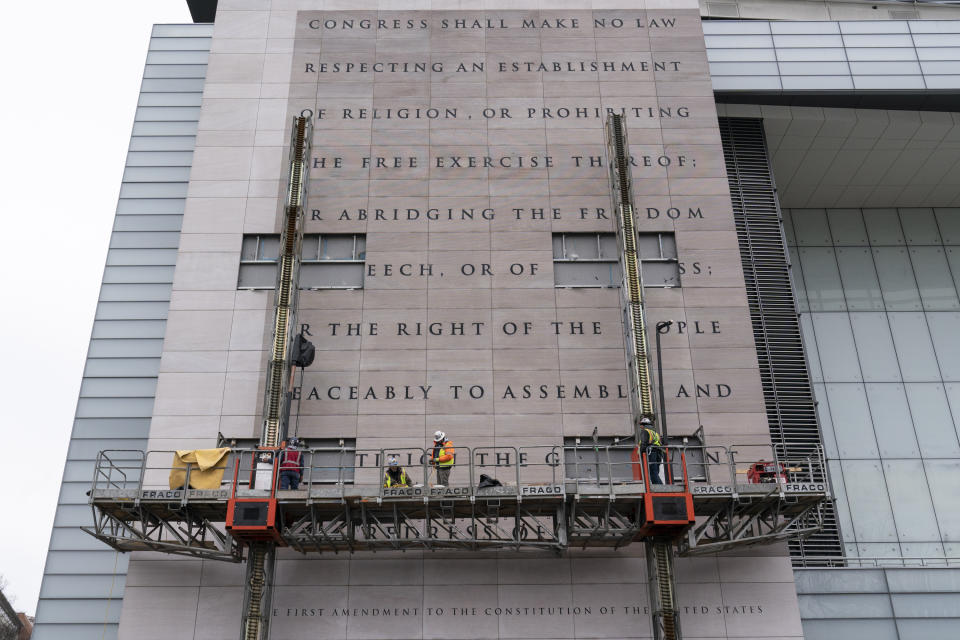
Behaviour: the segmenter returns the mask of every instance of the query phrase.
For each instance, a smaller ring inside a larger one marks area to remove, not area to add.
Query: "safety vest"
[[[436,466],[443,467],[453,466],[455,459],[455,450],[451,441],[448,440],[443,442],[438,451],[434,463]]]
[[[409,486],[409,481],[404,469],[403,471],[401,469],[399,481],[395,483],[398,486]],[[383,486],[388,488],[394,486],[394,482],[392,477],[389,472],[385,472],[384,482]]]
[[[657,447],[661,446],[661,442],[659,434],[656,431],[649,428],[644,428],[647,433],[649,434],[650,442],[649,444],[652,446],[657,446]]]
[[[287,449],[283,452],[280,467],[281,471],[285,470],[290,471],[300,471],[302,466],[301,463],[301,451]]]

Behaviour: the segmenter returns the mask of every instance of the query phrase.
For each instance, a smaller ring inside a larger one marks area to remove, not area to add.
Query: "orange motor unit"
[[[226,523],[226,528],[234,538],[246,542],[267,541],[282,542],[277,525],[277,500],[269,498],[236,498],[228,500]]]
[[[761,460],[752,464],[748,470],[747,477],[749,483],[766,483],[787,482],[787,474],[785,464],[769,461]]]
[[[695,522],[692,494],[685,492],[677,493],[647,493],[643,500],[643,523],[640,531],[641,535],[652,536],[671,536],[678,535]]]

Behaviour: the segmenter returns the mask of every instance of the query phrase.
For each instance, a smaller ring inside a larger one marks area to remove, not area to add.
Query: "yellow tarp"
[[[173,464],[169,478],[169,485],[171,489],[183,488],[186,480],[186,473],[187,465],[190,464],[190,488],[197,489],[220,489],[227,458],[230,448],[218,448],[216,449],[194,450],[179,450],[175,452]]]

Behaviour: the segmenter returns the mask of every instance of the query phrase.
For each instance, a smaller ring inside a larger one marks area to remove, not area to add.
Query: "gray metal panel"
[[[197,122],[179,122],[171,121],[169,122],[135,122],[133,129],[133,135],[138,136],[195,136],[197,132]]]
[[[206,71],[206,65],[196,64],[168,64],[164,65],[158,64],[148,65],[145,69],[144,78],[203,78]]]
[[[141,167],[176,166],[181,167],[190,165],[192,161],[192,151],[166,151],[155,151],[149,152],[145,151],[129,152],[127,158],[127,167],[137,166]]]
[[[839,570],[821,571],[795,571],[795,582],[798,594],[815,593],[823,594],[836,593],[875,593],[884,591],[885,587],[884,575],[881,569],[860,569],[852,571]]]
[[[169,301],[172,284],[143,283],[137,284],[124,284],[102,284],[100,297],[101,301],[135,301],[140,300]]]
[[[801,569],[794,572],[805,636],[809,640],[841,638],[875,640],[903,638],[952,638],[960,624],[960,568],[945,566],[823,569]]]
[[[132,137],[92,335],[50,543],[33,638],[41,640],[59,639],[116,638],[129,556],[116,553],[83,532],[79,527],[91,524],[91,512],[86,502],[95,454],[102,449],[143,449],[149,430],[180,229],[196,127],[212,25],[157,25],[154,29],[148,59],[166,64],[147,64]]]
[[[163,338],[165,330],[165,321],[159,320],[119,320],[115,321],[98,321],[94,323],[93,338]]]
[[[788,90],[821,92],[842,89],[896,91],[921,91],[960,87],[960,21],[936,21],[935,32],[927,21],[896,21],[888,20],[833,22],[772,22],[751,20],[747,21],[704,21],[703,26],[714,89],[720,91]]]
[[[156,182],[154,183],[125,183],[121,186],[120,197],[151,198],[172,198],[185,199],[187,190],[187,183],[170,183]]]
[[[848,594],[843,597],[799,596],[800,617],[810,619],[828,618],[851,619],[874,618],[891,618],[893,614],[889,597],[884,593],[878,594]]]
[[[137,214],[135,215],[117,215],[115,219],[114,231],[179,231],[182,221],[181,215],[177,214]]]
[[[166,319],[170,304],[163,302],[99,302],[95,316],[97,320],[134,319]]]
[[[159,369],[159,360],[155,358],[114,358],[96,359],[88,358],[84,375],[86,377],[114,377],[122,375],[139,376],[156,376]]]
[[[77,404],[77,417],[152,417],[153,397],[149,398],[112,398],[108,399],[92,398],[81,398]]]
[[[203,79],[193,78],[180,78],[170,79],[156,78],[154,79],[145,79],[141,88],[142,92],[158,92],[181,91],[193,91],[202,92],[204,82]]]
[[[159,64],[163,65],[174,64],[206,64],[209,55],[209,51],[151,51],[148,55],[147,60],[148,64]]]
[[[184,107],[180,106],[148,106],[146,107],[138,107],[136,114],[136,118],[138,122],[167,121],[186,121],[193,122],[199,119],[199,106]]]
[[[92,418],[75,420],[73,430],[73,439],[90,438],[126,438],[129,433],[147,433],[150,426],[150,419],[144,419],[139,420],[134,419]],[[91,480],[87,477],[86,481]]]
[[[115,228],[113,235],[110,239],[110,249],[154,249],[158,248],[175,249],[180,245],[180,230],[170,231],[121,231]],[[151,170],[147,166],[143,169]],[[159,171],[155,167],[152,171]]]
[[[137,397],[152,396],[156,386],[156,378],[84,378],[80,391],[81,397]]]
[[[73,528],[59,528],[53,530],[53,534],[51,538],[50,549],[58,551],[100,551],[103,547],[103,543],[79,529]],[[85,575],[69,576],[59,576],[63,578],[69,578],[83,580],[89,577]],[[85,483],[68,483],[68,485],[78,484],[82,486],[86,489],[90,486]]]
[[[176,248],[152,249],[126,249],[119,248],[108,251],[107,258],[107,265],[175,265],[177,252]]]
[[[136,166],[134,167],[128,167],[124,174],[123,178],[125,182],[134,182],[138,181],[147,182],[182,182],[189,179],[190,166],[185,166],[144,167]]]
[[[45,623],[35,627],[30,640],[116,640],[118,636],[118,624],[50,624]],[[122,582],[123,576],[118,576],[118,582]]]
[[[123,588],[117,589],[112,576],[51,576],[48,582],[48,587],[51,597],[65,598],[98,597],[108,598],[112,588],[114,596],[122,595]]]
[[[159,265],[157,266],[109,266],[105,270],[103,283],[171,283],[174,267],[167,265]]]
[[[192,37],[155,37],[151,39],[150,46],[150,51],[165,51],[169,50],[184,51],[189,51],[193,50],[200,51],[209,52],[211,42],[211,38]]]
[[[895,622],[891,619],[860,619],[826,620],[802,619],[805,640],[835,640],[840,637],[849,640],[899,640]]]
[[[91,357],[160,357],[162,345],[162,340],[154,339],[135,339],[126,338],[122,339],[91,339],[87,356]],[[151,290],[147,288],[147,296],[151,295]],[[132,287],[137,285],[126,285]]]
[[[125,573],[129,559],[127,555],[106,548],[106,551],[79,552],[75,551],[49,551],[44,574],[80,574],[87,573],[95,575],[109,575],[114,573],[114,565]],[[68,511],[62,516],[68,521],[72,516],[72,512]],[[58,512],[58,518],[61,510],[70,510],[74,507],[59,507]],[[45,598],[41,594],[41,601]],[[89,507],[85,510],[89,513]]]
[[[887,572],[887,580],[891,591],[899,593],[920,593],[945,592],[960,593],[960,568],[938,568],[933,570],[923,569],[908,569]]]
[[[150,107],[154,106],[159,107],[200,107],[202,100],[202,92],[193,92],[169,93],[159,92],[161,93],[142,93],[137,106]],[[174,95],[177,97],[174,101],[169,98]]]
[[[171,38],[185,37],[192,38],[210,38],[213,34],[213,24],[157,24],[153,26],[152,34],[152,38],[158,38],[162,37]]]
[[[178,201],[150,199],[141,199],[132,198],[119,201],[117,209],[117,214],[130,215],[171,215],[182,216],[183,203]],[[162,140],[165,138],[147,137],[139,140]],[[185,139],[196,140],[192,137],[188,138],[175,137],[171,137],[170,140],[180,140]]]
[[[118,622],[123,599],[106,600],[84,599],[49,599],[38,605],[38,618],[42,615],[51,622],[100,624]]]

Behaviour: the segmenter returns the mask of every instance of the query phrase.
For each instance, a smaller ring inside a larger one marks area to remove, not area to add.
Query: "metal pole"
[[[595,454],[595,470],[597,482],[598,487],[601,484],[600,471],[599,467],[600,461],[598,443],[598,427],[595,427],[593,431],[592,436],[593,446]]]
[[[658,389],[660,409],[660,428],[664,445],[667,446],[667,424],[665,406],[665,398],[663,380],[662,351],[661,348],[661,335],[667,332],[673,324],[672,320],[658,322],[655,327],[656,331],[656,346],[657,358],[658,380]]]
[[[662,352],[661,345],[661,335],[667,332],[674,323],[670,320],[658,322],[655,327],[655,336],[657,359],[658,389],[660,417],[660,429],[662,436],[662,443],[665,448],[669,446],[665,405],[665,397],[663,379]],[[673,480],[672,475],[672,464],[667,460],[665,465],[667,478],[666,476],[665,480],[668,484],[672,484]]]

